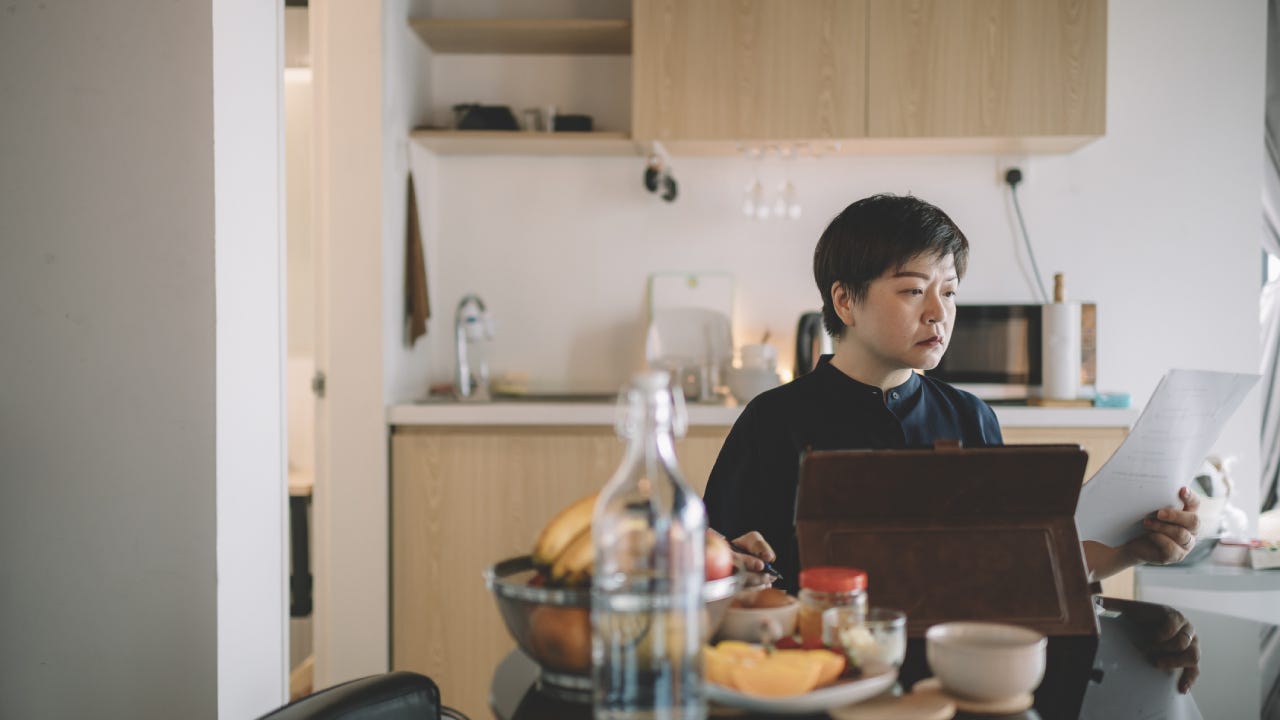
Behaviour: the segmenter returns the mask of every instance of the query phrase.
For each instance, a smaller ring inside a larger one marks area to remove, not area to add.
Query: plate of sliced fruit
[[[892,687],[897,678],[897,669],[889,665],[867,664],[860,668],[849,668],[845,656],[826,649],[783,649],[768,651],[764,646],[736,641],[723,641],[715,646],[704,647],[704,686],[708,700],[723,705],[760,713],[801,714],[820,712],[870,699]]]

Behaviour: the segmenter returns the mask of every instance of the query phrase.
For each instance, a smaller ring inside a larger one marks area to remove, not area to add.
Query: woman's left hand
[[[1124,551],[1136,560],[1152,564],[1171,564],[1183,560],[1195,546],[1196,539],[1195,534],[1199,528],[1199,521],[1196,511],[1199,506],[1199,497],[1192,491],[1184,486],[1178,493],[1183,503],[1182,508],[1170,507],[1164,508],[1150,514],[1143,522],[1146,532],[1125,544]]]

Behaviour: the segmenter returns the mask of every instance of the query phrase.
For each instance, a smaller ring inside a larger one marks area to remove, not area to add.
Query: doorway
[[[313,96],[309,35],[309,12],[305,0],[286,0],[284,13],[285,64],[284,68],[287,283],[287,366],[286,370],[290,561],[289,566],[289,623],[290,639],[289,656],[290,700],[314,691],[313,578],[311,556],[312,519],[311,512],[315,480],[316,394],[316,281],[315,246],[311,226]]]

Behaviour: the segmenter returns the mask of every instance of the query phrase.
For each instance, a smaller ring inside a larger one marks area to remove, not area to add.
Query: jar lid
[[[824,566],[802,570],[799,575],[799,587],[822,592],[839,593],[844,592],[865,591],[867,584],[867,575],[862,569],[833,566]]]

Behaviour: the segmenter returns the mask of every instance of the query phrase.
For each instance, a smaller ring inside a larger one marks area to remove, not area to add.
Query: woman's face
[[[864,300],[847,304],[848,317],[841,313],[848,327],[842,340],[857,343],[864,356],[886,371],[905,369],[934,369],[943,357],[955,319],[955,298],[958,282],[953,256],[918,255],[897,269],[891,269],[871,283]]]

